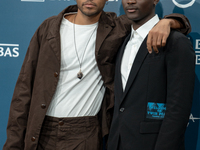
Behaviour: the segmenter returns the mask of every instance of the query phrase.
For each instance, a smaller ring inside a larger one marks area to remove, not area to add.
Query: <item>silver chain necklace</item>
[[[83,76],[83,74],[81,70],[82,61],[86,50],[89,43],[91,39],[91,38],[95,31],[97,27],[96,27],[89,38],[88,42],[87,43],[84,51],[81,59],[81,62],[79,58],[77,49],[76,44],[75,29],[75,20],[77,15],[75,15],[74,20],[73,31],[74,29],[74,42],[76,55],[79,63],[80,70],[77,74],[77,76],[80,80]]]

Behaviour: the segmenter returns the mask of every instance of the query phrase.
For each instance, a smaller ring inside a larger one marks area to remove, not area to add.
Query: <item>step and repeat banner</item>
[[[16,81],[18,77],[21,66],[23,61],[31,38],[38,27],[45,19],[51,16],[56,15],[63,10],[67,6],[76,4],[76,1],[72,0],[0,0],[0,148],[1,150],[6,139],[6,128],[8,119],[10,104]],[[179,13],[183,14],[188,17],[192,26],[192,32],[188,36],[193,44],[194,49],[196,53],[196,80],[195,85],[193,105],[185,137],[186,141],[186,150],[200,150],[200,122],[199,124],[200,116],[200,49],[200,0],[160,0],[156,8],[156,13],[161,17],[167,14],[174,13]],[[108,4],[104,8],[105,11],[111,11],[116,12],[118,16],[124,14],[123,8],[120,0],[109,0]]]

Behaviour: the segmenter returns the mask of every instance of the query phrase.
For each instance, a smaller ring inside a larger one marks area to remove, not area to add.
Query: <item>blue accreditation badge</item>
[[[160,120],[164,119],[166,108],[166,104],[164,103],[158,103],[152,102],[148,102],[147,107],[147,113],[146,118],[153,119],[162,119]]]

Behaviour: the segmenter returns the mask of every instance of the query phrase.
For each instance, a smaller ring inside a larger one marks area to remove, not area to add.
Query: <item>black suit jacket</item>
[[[168,39],[167,44],[164,48],[161,48],[159,54],[149,54],[147,50],[146,39],[143,42],[137,54],[132,67],[124,92],[122,88],[121,71],[121,62],[125,47],[131,35],[128,36],[121,47],[117,57],[115,76],[115,99],[114,114],[109,137],[108,144],[108,150],[116,150],[120,139],[120,143],[124,150],[184,150],[184,135],[188,121],[192,104],[195,75],[195,54],[191,43],[187,37],[176,31],[172,31]]]

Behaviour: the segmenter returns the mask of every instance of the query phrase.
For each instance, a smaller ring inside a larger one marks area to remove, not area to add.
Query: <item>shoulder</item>
[[[69,6],[63,10],[57,15],[49,17],[50,18],[45,19],[39,27],[40,28],[44,28],[42,29],[53,27],[51,28],[56,28],[56,29],[60,27],[61,22],[63,18],[63,15],[66,13],[72,12],[76,12],[77,8],[77,6],[75,5],[71,5],[73,6]]]
[[[166,46],[164,48],[167,53],[167,54],[172,55],[170,54],[175,54],[179,55],[181,54],[183,56],[189,57],[190,55],[194,55],[194,51],[193,46],[189,38],[183,34],[175,30],[171,30],[171,32],[167,40]]]
[[[122,29],[127,31],[128,34],[131,30],[131,26],[133,22],[129,19],[128,18],[126,15],[122,15],[118,17],[115,19],[115,21],[116,25],[122,28]]]
[[[191,42],[188,38],[188,37],[183,34],[182,33],[175,30],[171,30],[170,34],[167,40],[167,45],[173,46],[181,44],[185,45],[186,44],[191,44]]]
[[[54,35],[57,35],[55,34],[59,33],[59,28],[60,22],[57,16],[53,16],[51,17],[50,17],[44,20],[37,29],[31,39],[31,42],[39,42],[39,43],[45,39],[47,39],[48,36],[51,37]]]
[[[129,20],[127,16],[125,15],[121,15],[116,19],[119,20]]]
[[[41,39],[42,38],[43,38],[47,37],[48,33],[49,35],[50,33],[55,35],[55,34],[59,33],[59,30],[62,19],[62,17],[58,16],[54,16],[50,17],[43,21],[36,31],[35,34],[37,37]]]
[[[105,12],[106,16],[110,19],[113,20],[117,18],[117,17],[116,13],[112,12]]]
[[[53,23],[54,25],[55,20],[56,22],[57,16],[52,16],[44,20],[41,24],[38,29],[42,29],[43,30],[48,28],[52,26]]]
[[[187,38],[184,34],[176,30],[172,29],[171,30],[169,37],[170,38],[174,39],[183,38]]]

